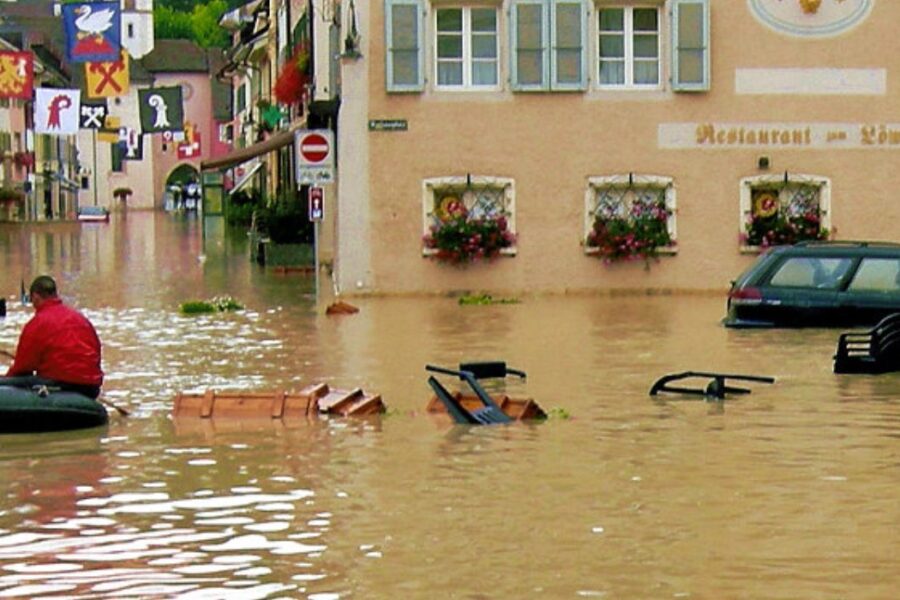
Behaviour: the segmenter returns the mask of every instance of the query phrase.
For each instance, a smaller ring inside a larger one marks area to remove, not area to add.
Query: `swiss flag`
[[[200,133],[195,131],[191,137],[191,141],[187,139],[177,145],[177,155],[179,159],[198,159],[201,155],[201,138]]]

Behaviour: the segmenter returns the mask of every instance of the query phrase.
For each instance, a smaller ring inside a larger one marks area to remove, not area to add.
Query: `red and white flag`
[[[35,134],[69,135],[76,134],[79,128],[80,100],[80,90],[74,89],[41,88],[35,88],[35,114],[34,118]]]

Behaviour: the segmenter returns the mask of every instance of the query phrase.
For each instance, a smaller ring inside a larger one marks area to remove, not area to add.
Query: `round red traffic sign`
[[[300,152],[304,160],[310,163],[318,163],[323,161],[328,157],[330,150],[329,142],[326,137],[318,133],[309,133],[303,137],[300,143]]]

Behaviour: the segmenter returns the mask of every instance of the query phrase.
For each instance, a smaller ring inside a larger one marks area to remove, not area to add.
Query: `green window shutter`
[[[510,37],[511,85],[512,89],[522,91],[540,91],[549,89],[549,6],[546,0],[514,0],[510,9],[510,20],[511,26]]]
[[[710,9],[708,0],[675,0],[673,6],[672,59],[672,88],[676,91],[708,91],[710,87]]]
[[[587,79],[585,42],[587,38],[587,11],[585,3],[581,0],[554,0],[552,7],[551,56],[552,90],[585,90]]]
[[[415,92],[424,90],[424,13],[422,0],[385,0],[386,52],[386,89],[392,92]]]

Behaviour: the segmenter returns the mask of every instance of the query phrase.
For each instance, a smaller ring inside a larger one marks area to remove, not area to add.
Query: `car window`
[[[770,285],[780,287],[807,287],[830,290],[835,290],[840,287],[842,279],[848,271],[853,261],[849,258],[788,257],[778,268],[770,279]]]
[[[896,292],[900,291],[900,259],[892,258],[863,258],[855,276],[848,287],[848,291],[867,291]]]

